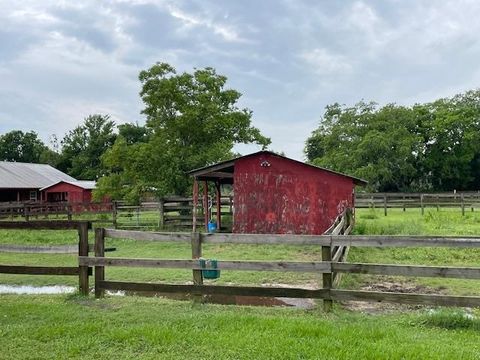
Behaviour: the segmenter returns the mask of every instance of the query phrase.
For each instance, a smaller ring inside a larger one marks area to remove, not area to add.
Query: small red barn
[[[354,208],[354,195],[355,185],[366,185],[365,181],[357,178],[326,169],[310,165],[267,151],[262,151],[191,171],[190,174],[195,177],[194,186],[194,204],[198,195],[198,181],[205,181],[204,189],[207,189],[207,182],[213,182],[217,190],[217,214],[219,209],[220,188],[222,184],[233,184],[233,201],[234,205],[233,226],[233,233],[321,234],[331,226],[337,216],[347,208]],[[217,216],[217,227],[221,226],[221,218]]]
[[[95,189],[95,181],[65,181],[63,180],[47,186],[40,189],[42,200],[48,202],[57,202],[80,203],[90,203],[92,199],[92,190]]]

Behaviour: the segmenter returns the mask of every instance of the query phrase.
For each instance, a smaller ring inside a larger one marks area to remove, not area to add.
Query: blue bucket
[[[212,221],[211,220],[208,224],[208,231],[209,233],[213,233],[217,231],[217,226],[216,222]]]

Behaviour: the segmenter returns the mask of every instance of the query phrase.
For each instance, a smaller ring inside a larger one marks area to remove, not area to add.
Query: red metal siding
[[[347,207],[353,207],[353,197],[354,183],[352,179],[269,154],[258,154],[260,155],[240,159],[235,162],[234,179],[234,203],[235,207],[233,233],[267,233],[322,234],[333,222],[336,217]]]

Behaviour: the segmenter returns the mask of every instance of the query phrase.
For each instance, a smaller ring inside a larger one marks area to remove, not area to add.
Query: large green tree
[[[97,114],[88,116],[83,123],[65,135],[61,142],[62,147],[61,156],[58,166],[60,169],[68,173],[75,178],[93,180],[103,175],[101,160],[101,156],[113,145],[117,136],[114,132],[115,128],[115,123],[111,120],[109,115],[101,115]]]
[[[424,104],[418,104],[408,107],[391,104],[381,107],[373,103],[359,103],[351,107],[334,104],[327,107],[318,129],[314,130],[306,142],[305,152],[309,162],[362,177],[369,181],[369,190],[382,191],[471,190],[478,190],[480,185],[480,91],[477,90]]]
[[[230,158],[235,143],[255,143],[266,147],[271,141],[262,135],[259,130],[251,125],[252,112],[248,109],[238,107],[237,103],[241,96],[240,92],[226,87],[227,77],[217,74],[213,68],[197,69],[190,73],[185,72],[178,74],[173,67],[165,63],[157,63],[149,69],[141,72],[139,76],[142,87],[140,94],[145,106],[142,113],[146,115],[146,135],[138,142],[132,144],[125,135],[119,137],[113,147],[103,156],[104,164],[109,170],[109,175],[100,180],[96,197],[109,194],[115,197],[127,197],[133,201],[146,192],[153,192],[158,195],[173,194],[184,194],[190,191],[191,179],[185,174],[188,170],[207,165]]]
[[[28,132],[24,132],[19,130],[13,130],[0,136],[0,160],[5,161],[11,161],[31,163],[47,163],[53,165],[55,165],[57,158],[57,154],[46,146],[38,137],[37,133],[32,131]]]

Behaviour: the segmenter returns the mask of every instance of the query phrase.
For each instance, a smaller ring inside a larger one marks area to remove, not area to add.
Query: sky
[[[135,0],[102,1],[0,0],[0,134],[15,129],[36,131],[46,143],[54,133],[60,138],[91,114],[110,114],[117,124],[128,122],[144,123],[138,73],[158,62],[167,62],[181,72],[209,66],[228,77],[227,86],[243,93],[239,106],[253,110],[252,124],[272,139],[271,149],[304,161],[303,147],[306,139],[318,125],[326,105],[336,103],[352,105],[361,100],[409,105],[449,96],[480,86],[480,1],[385,0],[381,1],[233,0],[193,0],[189,1]],[[255,145],[235,147],[242,154],[258,150]]]

